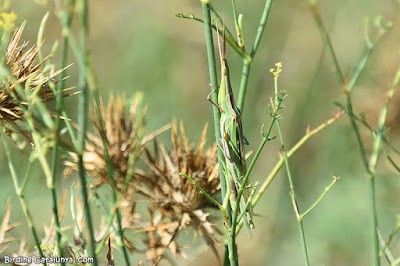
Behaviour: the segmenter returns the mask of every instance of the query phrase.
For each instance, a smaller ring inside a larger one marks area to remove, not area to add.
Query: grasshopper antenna
[[[222,62],[223,56],[222,58],[222,53],[220,40],[219,33],[219,28],[217,27],[216,26],[217,30],[217,35],[218,47],[220,59]],[[225,21],[224,24],[225,26]],[[224,31],[225,33],[225,30]]]
[[[224,19],[223,30],[223,37],[222,52],[222,59],[225,60],[226,60],[226,40],[225,25],[225,21]]]

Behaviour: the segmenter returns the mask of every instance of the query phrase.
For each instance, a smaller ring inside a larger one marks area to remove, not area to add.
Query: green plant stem
[[[254,186],[253,190],[249,196],[248,200],[245,205],[243,209],[243,213],[242,211],[241,213],[237,220],[237,225],[241,221],[243,217],[246,213],[246,211],[250,206],[252,204],[252,200],[254,196],[256,191],[256,187],[258,186],[258,181]],[[235,233],[237,236],[238,231],[236,229]]]
[[[359,78],[361,73],[364,69],[371,55],[374,48],[386,31],[387,29],[381,28],[376,39],[371,41],[368,31],[369,20],[366,20],[365,33],[364,32],[365,46],[366,46],[348,82],[347,83],[344,79],[331,42],[328,34],[323,24],[318,7],[315,1],[310,0],[310,7],[324,42],[331,56],[336,69],[336,74],[341,85],[344,88],[345,102],[354,133],[355,133],[356,141],[361,158],[369,179],[369,190],[370,208],[372,228],[372,239],[374,254],[374,265],[380,265],[379,254],[379,240],[377,231],[378,229],[378,221],[376,212],[375,191],[375,180],[374,182],[375,172],[371,172],[371,168],[368,162],[357,124],[353,114],[351,100],[350,96],[351,92]]]
[[[7,141],[7,136],[4,132],[3,128],[1,128],[1,136],[3,143],[4,148],[6,153],[8,164],[10,171],[15,190],[20,202],[26,221],[31,232],[37,249],[41,257],[44,257],[44,254],[41,248],[40,241],[36,232],[36,229],[33,222],[32,216],[30,212],[27,204],[24,197],[24,188],[28,179],[31,167],[32,161],[30,161],[27,170],[26,175],[24,179],[22,187],[19,187],[17,174],[15,170],[10,148]],[[46,263],[42,264],[46,266]]]
[[[372,223],[371,232],[373,232],[372,236],[374,255],[374,265],[378,266],[379,264],[380,266],[379,248],[379,244],[378,231],[377,233],[378,227],[378,223],[376,207],[375,186],[375,176],[371,174],[369,177],[369,189],[370,197],[369,195],[370,201],[370,210],[371,219]]]
[[[94,73],[93,66],[90,60],[88,60],[89,88],[91,89],[95,103],[96,108],[96,112],[100,126],[100,131],[101,135],[106,166],[108,178],[110,182],[112,191],[112,195],[114,203],[118,202],[118,197],[114,178],[113,174],[113,170],[111,164],[111,159],[108,150],[108,142],[105,130],[104,122],[101,111],[100,102],[97,85]],[[129,256],[124,240],[122,224],[122,219],[121,214],[118,207],[116,205],[115,209],[116,215],[117,220],[118,230],[117,234],[119,239],[118,244],[123,253],[125,265],[130,266]]]
[[[239,20],[239,16],[237,12],[236,3],[236,1],[234,0],[232,0],[233,15],[234,17],[235,28],[237,36],[237,42],[240,48],[244,51],[244,43],[241,26]]]
[[[117,203],[118,199],[115,182],[113,175],[113,170],[111,164],[111,159],[108,150],[108,142],[107,137],[105,131],[104,123],[100,107],[101,104],[96,79],[94,72],[94,69],[88,49],[86,47],[86,43],[82,46],[85,47],[86,77],[87,86],[90,90],[91,94],[92,93],[96,108],[96,112],[100,125],[100,130],[104,152],[104,155],[106,164],[107,174],[110,181],[112,191],[112,195],[114,203]],[[124,258],[125,265],[130,266],[129,255],[124,240],[122,224],[122,219],[121,214],[118,207],[116,205],[115,210],[118,228],[117,234],[119,241],[117,241],[120,248],[123,254]],[[82,24],[86,30],[85,29],[83,33],[83,38],[87,38],[88,31],[87,30],[87,23],[86,18]],[[87,11],[87,6],[83,10]]]
[[[290,187],[290,194],[292,198],[294,209],[295,211],[299,229],[301,241],[303,249],[303,253],[305,261],[305,265],[309,265],[308,251],[307,250],[305,235],[301,217],[299,214],[299,209],[294,188],[294,185],[289,164],[288,158],[285,147],[279,119],[276,122],[280,140],[282,152],[287,172],[288,179]],[[278,103],[278,75],[275,75],[274,82],[275,80],[275,105],[279,104]]]
[[[396,171],[400,173],[400,167],[396,164],[388,153],[385,147],[383,146],[382,145],[382,150],[384,153],[384,154],[389,162],[395,169]]]
[[[396,74],[391,87],[388,91],[387,94],[386,102],[382,108],[378,124],[378,128],[377,132],[373,146],[373,151],[370,157],[369,166],[368,166],[370,190],[370,199],[371,217],[373,229],[375,232],[373,236],[374,246],[375,262],[376,266],[380,264],[379,255],[379,247],[378,228],[378,224],[376,211],[375,188],[375,180],[377,161],[378,163],[379,152],[381,148],[382,140],[384,133],[384,126],[385,124],[390,101],[393,96],[395,90],[400,80],[400,68],[396,73]]]
[[[333,186],[339,178],[337,177],[333,177],[333,180],[329,186],[325,188],[324,192],[322,194],[314,203],[309,209],[302,214],[301,213],[301,218],[303,218],[311,212],[321,201]]]
[[[46,184],[49,190],[51,195],[52,205],[52,210],[54,221],[56,227],[60,228],[60,224],[59,217],[57,199],[57,195],[53,178],[50,168],[46,158],[46,151],[41,142],[41,137],[39,133],[35,129],[32,118],[27,113],[26,115],[27,119],[26,119],[32,133],[32,138],[35,145],[35,152],[37,152],[38,159],[41,165],[46,178]],[[61,256],[62,249],[60,246],[61,235],[58,235],[59,239],[56,243],[57,256]],[[56,232],[56,241],[57,237],[58,232]],[[32,107],[34,104],[32,101]]]
[[[239,91],[238,101],[237,105],[239,109],[243,112],[245,98],[247,90],[248,80],[250,71],[251,63],[252,63],[259,46],[262,37],[272,4],[272,0],[266,0],[262,15],[259,24],[255,38],[249,54],[251,60],[244,60],[243,63],[242,74]]]
[[[386,251],[389,247],[389,246],[392,242],[393,239],[400,230],[400,223],[398,222],[395,227],[390,234],[387,240],[383,240],[382,251],[381,255],[382,254],[387,253]],[[395,265],[394,264],[390,264],[393,265]],[[398,219],[400,219],[399,217]],[[392,263],[392,261],[390,262]]]
[[[384,135],[385,128],[384,128],[386,120],[390,102],[394,94],[396,88],[400,80],[400,67],[397,71],[394,79],[391,86],[386,95],[386,101],[383,107],[382,108],[378,122],[378,129],[375,136],[375,140],[373,146],[373,151],[370,157],[369,166],[369,168],[370,172],[375,173],[376,166],[378,161],[379,153]]]
[[[183,173],[178,174],[182,176],[183,176],[191,182],[202,194],[212,202],[220,209],[223,214],[225,221],[228,227],[229,225],[229,220],[226,214],[226,210],[224,206],[221,204],[196,183],[196,181],[187,175]]]
[[[101,253],[102,248],[109,234],[108,231],[111,227],[114,233],[118,239],[119,235],[117,228],[113,225],[113,223],[116,213],[117,208],[115,207],[119,205],[119,201],[113,204],[110,209],[110,213],[108,213],[105,205],[101,200],[99,195],[93,183],[89,177],[88,176],[86,180],[93,194],[93,199],[96,200],[96,205],[100,206],[101,209],[106,219],[106,231],[102,239],[98,244],[96,248],[96,253],[97,255]]]
[[[214,5],[210,4],[210,8],[213,13],[217,19],[220,24],[220,25],[224,25],[224,21],[221,17],[217,11],[213,6]],[[229,29],[227,25],[225,23],[225,28],[226,34],[231,36],[231,37],[233,36]],[[216,28],[213,29],[217,30],[216,29]],[[214,25],[212,26],[214,27]]]
[[[93,68],[86,44],[86,39],[88,34],[87,11],[87,2],[81,0],[79,5],[81,24],[82,25],[80,34],[81,36],[81,42],[82,50],[79,49],[72,35],[69,27],[63,29],[66,36],[68,36],[70,46],[77,58],[81,73],[81,81],[83,89],[81,106],[84,111],[81,112],[80,123],[80,128],[85,130],[80,131],[78,161],[80,173],[80,181],[86,188],[87,180],[82,159],[84,146],[81,142],[85,142],[88,107],[88,101],[89,90],[93,93],[93,97],[96,103],[97,111],[100,103],[97,86],[95,80]],[[112,221],[116,213],[117,217],[117,221],[119,228],[115,232],[115,234],[119,240],[118,243],[122,250],[126,265],[130,265],[129,256],[123,239],[122,220],[118,208],[116,208],[114,213],[110,215],[111,219],[110,224]],[[103,143],[105,148],[105,160],[107,164],[107,174],[112,176],[112,168],[110,172],[110,160],[107,149],[107,140],[102,136]],[[85,217],[91,216],[86,206],[89,206],[87,200],[85,202]],[[88,249],[92,250],[93,254],[97,254],[97,250],[94,245]],[[84,194],[82,187],[82,197],[87,199],[87,188]],[[115,202],[117,202],[115,189],[113,189],[113,197]],[[93,234],[89,231],[89,237],[92,239]],[[86,220],[91,222],[91,218]]]
[[[64,86],[65,71],[60,72],[60,80],[57,86],[57,90],[55,91],[56,99],[56,113],[54,133],[55,135],[55,142],[52,153],[52,166],[51,164],[52,176],[51,181],[52,187],[51,191],[52,197],[55,201],[57,207],[57,197],[55,189],[56,185],[57,169],[58,156],[59,150],[59,146],[58,142],[61,123],[60,115],[64,109],[63,106],[63,97],[62,93]],[[63,35],[62,53],[61,64],[60,69],[64,69],[67,65],[68,51],[68,37]],[[72,7],[69,12],[65,12],[62,19],[63,21],[63,27],[69,27],[71,23],[72,19]],[[61,235],[59,231],[56,231],[56,241],[60,257],[64,256],[63,255],[63,251],[59,246],[61,239]],[[56,208],[55,209],[53,203],[53,212],[57,215],[57,219],[55,216],[55,225],[61,229],[58,216],[58,212]],[[62,265],[66,265],[63,262]]]
[[[377,231],[381,247],[382,247],[382,252],[381,250],[380,257],[386,256],[385,257],[390,265],[394,265],[394,258],[391,251],[390,250],[380,231],[379,230]]]
[[[361,73],[364,69],[365,68],[368,61],[371,56],[376,44],[374,44],[374,45],[370,47],[366,47],[361,55],[361,56],[349,80],[348,84],[342,83],[342,85],[346,86],[345,91],[345,93],[350,94],[350,93],[359,79]]]
[[[134,172],[134,168],[140,154],[141,145],[137,145],[133,154],[130,155],[129,161],[129,165],[125,182],[124,186],[117,201],[115,202],[113,207],[111,208],[112,212],[108,215],[106,227],[107,226],[105,231],[108,232],[108,229],[112,226],[114,233],[117,237],[123,237],[123,235],[120,235],[112,223],[116,214],[117,207],[122,199],[126,191],[129,187],[130,180],[132,179]],[[92,189],[94,196],[99,202],[103,211],[104,215],[107,217],[105,208],[97,193],[95,188],[89,183]],[[106,232],[97,246],[96,253],[99,254],[107,238],[108,234]],[[143,140],[143,133],[139,137],[138,143],[141,143]],[[90,182],[90,179],[87,180]]]
[[[379,240],[377,232],[378,226],[378,221],[376,209],[375,186],[375,174],[371,173],[365,150],[362,142],[360,133],[354,115],[352,108],[351,97],[350,93],[357,81],[362,71],[365,67],[372,53],[372,51],[375,46],[374,44],[372,47],[367,47],[364,51],[346,88],[345,89],[345,101],[347,109],[353,130],[355,134],[357,146],[365,169],[369,178],[369,198],[370,206],[371,224],[371,228],[374,258],[374,265],[378,266],[380,265],[379,250]]]
[[[309,7],[316,23],[319,30],[324,43],[328,49],[328,51],[332,59],[336,72],[336,76],[340,84],[344,84],[344,78],[338,61],[335,53],[333,47],[332,43],[325,27],[322,20],[319,9],[317,5],[316,1],[310,0],[309,3]]]
[[[360,74],[365,67],[368,60],[371,54],[372,49],[367,49],[363,54],[358,64],[357,65],[356,69],[349,82],[345,92],[345,101],[347,109],[351,123],[356,139],[357,146],[365,169],[367,171],[369,179],[369,198],[370,206],[371,224],[371,228],[374,258],[374,265],[378,266],[380,265],[379,252],[379,241],[377,231],[378,226],[378,222],[376,210],[375,193],[375,184],[374,175],[370,172],[369,165],[367,159],[365,150],[362,142],[360,133],[353,113],[350,93],[356,82]]]
[[[289,182],[291,194],[298,224],[300,235],[305,263],[305,265],[309,265],[308,251],[307,250],[305,235],[303,226],[302,219],[299,214],[299,209],[294,188],[294,185],[293,180],[291,174],[289,163],[284,144],[283,135],[281,129],[279,120],[276,122],[280,139],[281,143],[281,147],[287,172],[287,174]]]
[[[197,184],[195,180],[194,180],[190,177],[187,175],[183,173],[180,173],[179,175],[184,177],[190,181],[200,192],[212,202],[222,211],[224,211],[224,207],[216,200],[210,195],[202,188]]]
[[[84,167],[83,156],[84,150],[85,150],[86,134],[88,115],[89,95],[88,79],[87,74],[87,63],[82,65],[85,71],[81,75],[82,91],[79,106],[80,115],[79,116],[79,128],[80,130],[78,140],[79,147],[77,148],[78,152],[78,157],[79,177],[81,185],[81,192],[84,204],[84,212],[86,220],[86,225],[88,229],[89,238],[88,245],[88,256],[94,258],[94,265],[98,264],[95,252],[96,250],[95,243],[93,222],[89,204],[86,177],[86,172]],[[80,26],[81,46],[83,50],[80,60],[83,62],[87,62],[86,40],[88,33],[88,24],[87,20],[88,10],[88,4],[86,0],[80,0],[79,5],[81,28]]]
[[[251,61],[251,57],[242,50],[234,39],[233,35],[231,34],[229,30],[226,30],[226,39],[227,43],[235,50],[233,51],[237,52],[243,59],[245,62]],[[192,14],[188,15],[186,15],[182,13],[177,13],[175,16],[179,18],[190,19],[204,23],[204,19],[199,18]],[[212,24],[211,23],[211,27],[221,36],[223,35],[223,29],[218,28],[216,25]],[[223,25],[223,21],[219,18],[218,12],[217,14],[213,9],[213,12],[217,17],[221,24]],[[212,5],[209,5],[211,10],[212,9]]]
[[[314,129],[312,130],[307,130],[306,134],[286,153],[288,159],[313,136],[333,123],[344,113],[340,109],[339,112],[330,119],[326,121]],[[282,157],[275,165],[262,184],[254,197],[254,199],[252,202],[252,206],[255,207],[259,201],[266,190],[272,182],[283,165],[284,163],[284,158]],[[243,226],[243,222],[241,221],[238,226],[237,232],[239,232]]]
[[[294,188],[294,184],[291,173],[289,162],[284,143],[283,136],[281,128],[279,118],[276,122],[281,145],[281,148],[285,165],[286,167],[288,179],[290,187],[290,194],[292,201],[298,224],[300,235],[303,251],[305,261],[305,265],[309,266],[309,261],[304,229],[303,227],[302,218],[299,213],[300,213],[298,205]],[[278,92],[279,92],[278,85],[278,77],[280,72],[276,71],[274,74],[275,101],[275,105],[278,105],[279,101]]]
[[[210,81],[213,88],[218,88],[218,84],[216,68],[212,31],[210,10],[210,6],[209,1],[201,0],[204,20],[205,34],[207,50],[209,70],[210,76]],[[219,171],[220,177],[221,191],[221,195],[222,199],[225,199],[226,193],[226,182],[224,176],[223,167],[224,155],[222,149],[217,150],[218,155]],[[215,106],[213,106],[213,112],[215,135],[217,146],[221,146],[221,134],[219,129],[220,115],[218,108]],[[224,265],[228,265],[229,253],[235,250],[230,249],[228,243],[230,242],[230,238],[229,233],[225,229],[225,246]],[[231,222],[231,209],[228,202],[226,210],[229,221]],[[212,101],[217,102],[218,91],[214,91],[212,94]],[[229,252],[225,252],[228,250]]]
[[[350,121],[356,138],[357,147],[359,151],[363,164],[366,170],[369,171],[368,168],[368,163],[365,151],[365,149],[362,142],[360,133],[356,122],[354,118],[351,100],[349,95],[345,97],[346,107],[347,110],[346,110],[349,114]]]

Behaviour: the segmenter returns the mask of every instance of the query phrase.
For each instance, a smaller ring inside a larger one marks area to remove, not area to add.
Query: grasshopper
[[[244,144],[249,144],[244,136],[239,108],[236,106],[230,81],[229,70],[226,54],[226,49],[225,28],[224,26],[223,36],[222,53],[220,49],[221,65],[221,82],[218,94],[218,104],[215,103],[208,97],[211,103],[215,105],[220,111],[220,120],[221,144],[225,157],[225,174],[227,186],[227,190],[231,195],[230,199],[232,207],[234,207],[239,189],[247,170],[244,154]],[[244,217],[244,223],[253,230],[254,224],[252,220],[253,216],[253,212],[251,203]],[[249,197],[247,189],[245,189],[240,200],[240,211],[242,212]]]

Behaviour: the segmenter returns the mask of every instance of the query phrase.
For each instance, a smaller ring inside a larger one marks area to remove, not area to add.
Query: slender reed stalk
[[[112,195],[114,203],[118,203],[118,197],[116,189],[115,181],[113,175],[113,170],[111,165],[111,161],[107,146],[108,146],[107,136],[106,136],[103,118],[100,108],[100,100],[94,74],[93,67],[90,60],[88,60],[89,80],[89,87],[92,92],[96,107],[96,113],[98,116],[100,126],[101,136],[103,144],[104,150],[104,155],[105,159],[108,178],[110,182],[112,191]],[[118,227],[118,233],[117,233],[119,241],[117,243],[122,250],[125,262],[125,265],[129,266],[130,264],[129,260],[129,256],[126,245],[125,245],[124,241],[122,223],[122,219],[121,214],[118,207],[116,205],[115,210]]]
[[[305,265],[309,265],[309,260],[306,242],[304,230],[302,221],[302,217],[299,214],[299,209],[294,188],[294,184],[290,168],[289,162],[284,143],[283,136],[281,128],[279,118],[276,122],[278,131],[278,134],[280,139],[282,152],[287,173],[289,183],[290,187],[290,194],[292,198],[293,204],[297,219],[303,251],[304,258],[305,262]],[[282,67],[281,63],[276,63],[277,68],[274,72],[274,76],[275,98],[275,106],[278,106],[279,102],[278,95],[278,78],[281,71],[281,67]],[[274,105],[272,108],[275,109]]]
[[[38,159],[40,163],[46,178],[46,185],[50,191],[52,203],[52,210],[55,227],[60,228],[59,214],[58,211],[57,195],[55,185],[55,181],[51,172],[50,167],[47,161],[46,156],[46,149],[43,145],[41,139],[41,135],[35,128],[32,117],[28,114],[32,111],[33,106],[37,105],[42,114],[45,114],[45,111],[40,110],[40,101],[36,101],[35,98],[36,97],[33,93],[33,100],[31,104],[28,109],[26,116],[26,120],[32,134],[32,139],[35,146],[35,152],[37,152]],[[56,231],[56,243],[55,247],[57,251],[57,256],[61,256],[62,252],[62,249],[60,245],[61,235]],[[49,125],[52,129],[53,124]]]
[[[90,257],[94,258],[94,265],[98,265],[95,252],[96,250],[94,235],[94,230],[88,197],[86,178],[86,173],[83,160],[83,154],[85,147],[86,133],[88,116],[89,96],[88,78],[86,73],[88,73],[86,63],[81,65],[84,69],[82,76],[81,74],[82,91],[79,106],[80,113],[79,118],[79,126],[80,132],[78,139],[78,157],[79,177],[81,185],[81,191],[84,204],[84,210],[89,237],[88,246],[88,253]],[[88,4],[86,0],[81,0],[79,3],[79,16],[81,24],[80,30],[81,40],[82,51],[80,61],[87,62],[86,40],[88,32]]]
[[[88,182],[93,192],[94,196],[99,203],[107,220],[106,225],[106,232],[101,239],[97,247],[96,252],[98,255],[101,251],[102,247],[103,247],[108,236],[108,231],[111,226],[119,242],[124,243],[123,233],[121,234],[122,230],[117,230],[112,223],[118,210],[118,207],[125,193],[129,187],[129,185],[134,173],[134,168],[138,159],[140,152],[141,146],[137,145],[134,152],[131,155],[129,159],[129,165],[124,186],[121,191],[119,197],[114,201],[114,205],[111,208],[111,213],[107,214],[106,209],[103,203],[98,195],[96,190],[89,177]],[[139,135],[139,144],[143,139],[143,135]],[[124,257],[127,262],[129,262],[129,257]],[[123,247],[126,249],[126,246]]]
[[[60,114],[64,110],[63,105],[63,99],[62,92],[64,85],[65,71],[60,72],[60,80],[58,84],[57,89],[54,89],[54,84],[50,84],[53,90],[56,97],[56,115],[54,129],[55,139],[56,141],[54,145],[52,153],[51,174],[52,174],[51,181],[51,185],[50,189],[53,201],[53,209],[55,224],[56,227],[61,229],[58,213],[57,204],[56,184],[57,170],[57,166],[59,150],[59,146],[58,141],[61,122]],[[64,69],[66,66],[67,56],[68,40],[66,36],[64,36],[63,41],[62,52],[61,65],[60,69]],[[59,230],[56,230],[56,247],[57,247],[59,256],[62,257],[63,253],[62,247],[60,247],[61,237]],[[71,11],[64,15],[66,21],[62,24],[67,23],[70,25],[72,17],[72,11]],[[49,13],[48,12],[43,20],[40,29],[39,34],[42,35],[45,27],[45,23],[47,19]],[[39,59],[41,60],[41,49],[39,49]],[[63,262],[61,265],[65,265]]]
[[[27,183],[30,176],[30,172],[32,164],[32,160],[29,161],[29,164],[21,187],[19,186],[18,177],[14,165],[10,147],[9,146],[7,140],[7,136],[4,132],[3,128],[1,128],[1,136],[6,154],[9,168],[16,193],[19,199],[23,212],[29,228],[32,234],[35,244],[40,256],[44,258],[44,253],[43,253],[37,233],[33,221],[32,216],[29,209],[24,197],[24,188]],[[45,262],[43,265],[47,265]]]
[[[336,72],[336,76],[340,84],[344,84],[344,78],[335,53],[329,36],[325,27],[322,20],[319,9],[316,2],[317,1],[311,0],[309,2],[309,7],[313,15],[315,21],[319,30],[324,43],[328,49],[329,55],[331,56]]]
[[[365,44],[365,48],[348,82],[344,78],[335,53],[332,43],[321,18],[318,6],[315,0],[310,0],[310,9],[322,37],[324,43],[330,54],[335,67],[338,80],[343,88],[346,107],[356,139],[357,146],[366,172],[369,179],[369,194],[371,222],[371,231],[373,247],[374,265],[380,265],[379,250],[378,221],[376,209],[375,186],[375,172],[371,170],[371,163],[374,159],[372,156],[369,164],[367,158],[367,157],[352,107],[351,96],[351,92],[359,78],[361,73],[365,68],[374,49],[379,41],[391,26],[388,24],[384,26],[378,24],[379,32],[377,37],[372,41],[369,35],[369,19],[366,19],[364,36]],[[380,137],[377,137],[375,143],[376,147],[380,147]]]
[[[262,15],[259,24],[255,38],[249,54],[251,60],[244,60],[243,62],[242,75],[239,92],[237,107],[243,112],[245,98],[247,91],[248,80],[250,71],[251,64],[255,56],[260,43],[262,37],[272,4],[272,0],[266,0]]]
[[[81,64],[85,69],[84,74],[85,72],[84,82],[86,90],[89,95],[89,89],[91,93],[92,93],[96,108],[96,113],[99,117],[102,139],[104,150],[105,160],[106,164],[107,172],[110,182],[112,191],[112,195],[114,203],[118,203],[118,198],[114,180],[113,175],[110,158],[107,147],[107,138],[105,134],[102,115],[100,109],[100,102],[96,80],[91,59],[86,43],[86,39],[88,35],[88,27],[87,16],[88,8],[87,1],[81,1],[81,25],[82,23],[81,38],[83,51],[82,53]],[[117,235],[117,243],[122,251],[124,257],[125,265],[130,265],[129,259],[129,255],[124,241],[122,223],[122,218],[118,207],[115,207],[115,212],[117,220],[118,230]],[[92,252],[96,252],[95,247]],[[81,161],[81,157],[79,157],[79,162]],[[83,157],[83,149],[82,151],[82,155]],[[84,146],[81,147],[84,149]],[[86,136],[82,136],[83,138]],[[87,120],[87,114],[86,117]]]

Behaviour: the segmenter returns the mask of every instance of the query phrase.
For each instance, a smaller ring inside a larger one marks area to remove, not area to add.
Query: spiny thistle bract
[[[113,174],[114,181],[118,190],[121,190],[124,186],[126,177],[133,161],[142,153],[146,144],[143,137],[144,131],[144,116],[146,112],[146,107],[142,107],[142,94],[137,94],[129,107],[126,103],[124,97],[113,98],[111,95],[107,107],[100,98],[100,105],[97,111],[91,113],[91,119],[95,133],[87,133],[87,141],[83,157],[84,165],[88,175],[94,178],[94,185],[98,186],[109,183],[103,138],[106,137],[106,148],[108,153]],[[72,162],[66,162],[68,172],[70,169],[78,170],[77,162],[78,158],[76,154],[71,154],[72,158]],[[127,114],[126,108],[130,108]]]
[[[44,102],[52,101],[56,97],[53,90],[50,86],[50,82],[56,83],[55,77],[61,73],[64,69],[56,71],[53,69],[48,73],[43,70],[43,65],[49,56],[38,63],[34,62],[39,52],[39,48],[34,46],[26,51],[28,43],[24,42],[20,47],[18,44],[21,38],[26,22],[25,20],[22,25],[15,32],[8,46],[3,63],[10,71],[3,71],[3,77],[0,83],[0,120],[5,132],[9,135],[14,132],[18,132],[30,141],[28,134],[15,122],[25,120],[23,106],[29,105],[25,100],[28,95],[20,95],[27,92],[20,90],[18,92],[18,88],[24,89],[28,89],[32,92],[35,91],[36,95]],[[71,93],[62,95],[66,97],[77,93]],[[63,93],[71,89],[64,89],[62,92]]]
[[[178,137],[177,126],[174,121],[172,129],[172,143],[173,147],[172,152],[168,153],[162,144],[159,151],[156,141],[154,141],[155,153],[153,156],[146,148],[147,159],[145,160],[152,173],[143,175],[136,187],[137,191],[147,197],[151,203],[151,217],[158,217],[152,214],[158,213],[160,227],[153,220],[151,225],[156,227],[160,238],[159,245],[156,246],[155,236],[151,234],[152,240],[148,243],[153,251],[147,253],[149,259],[156,260],[158,256],[162,256],[166,246],[170,244],[170,248],[175,256],[179,251],[175,240],[181,230],[191,225],[195,231],[200,233],[218,257],[217,251],[215,246],[216,240],[215,235],[219,232],[209,218],[211,214],[204,209],[207,207],[215,207],[189,180],[178,174],[183,173],[191,177],[210,195],[214,196],[220,191],[220,187],[217,157],[216,153],[217,149],[216,144],[211,148],[204,150],[207,126],[205,126],[199,142],[196,148],[189,144],[185,134],[183,124],[180,125],[180,137]],[[173,224],[169,227],[165,227],[166,220]]]

